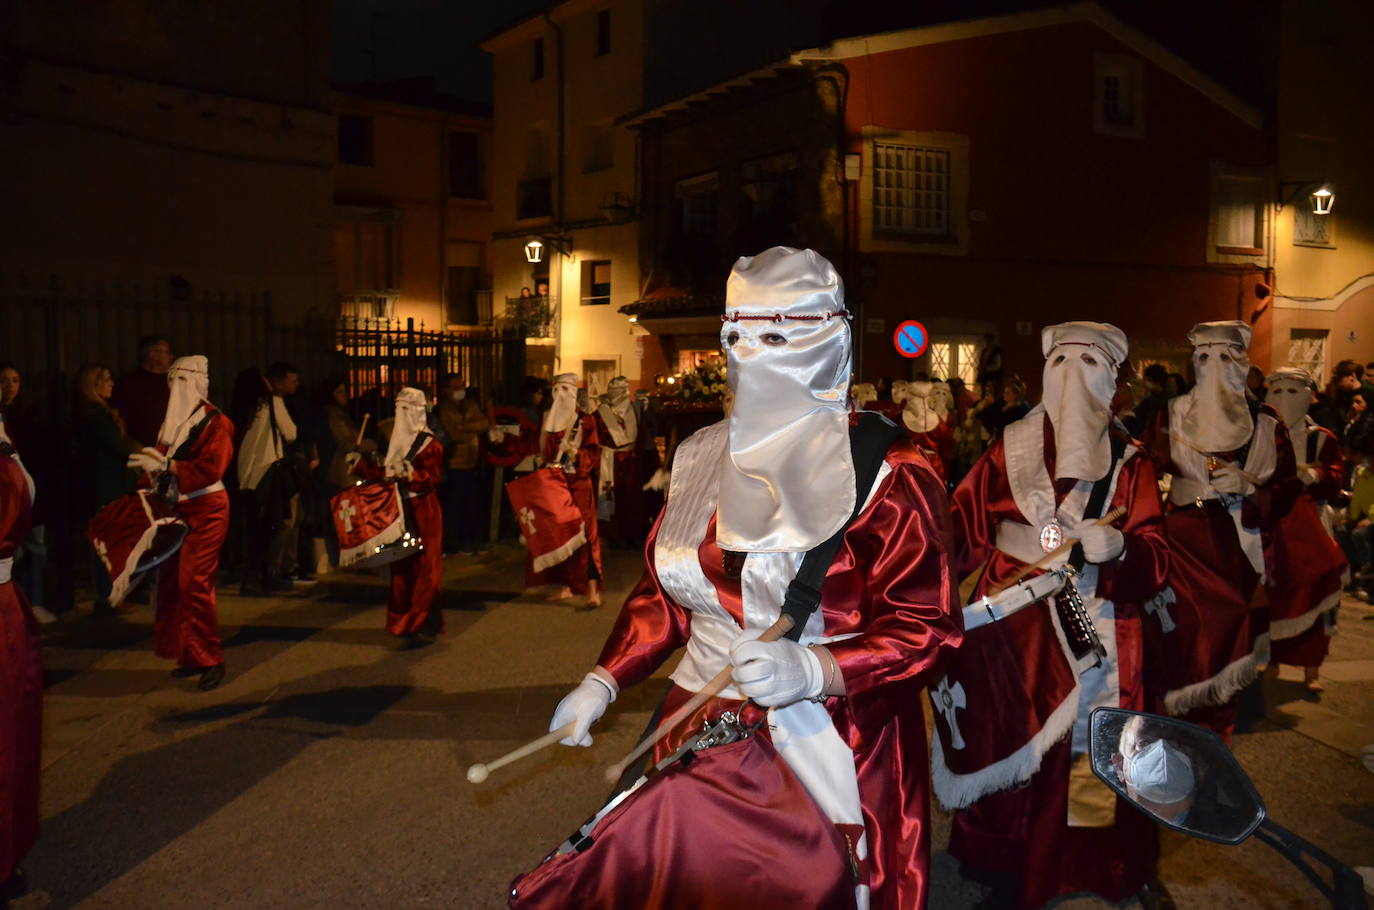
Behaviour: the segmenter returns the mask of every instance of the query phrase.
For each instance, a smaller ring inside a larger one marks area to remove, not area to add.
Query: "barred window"
[[[873,205],[875,232],[931,237],[945,237],[950,235],[951,176],[951,150],[943,148],[901,145],[874,142]]]

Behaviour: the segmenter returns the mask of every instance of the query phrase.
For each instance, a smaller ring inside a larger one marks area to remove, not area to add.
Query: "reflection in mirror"
[[[1211,732],[1179,720],[1119,709],[1097,708],[1091,716],[1091,756],[1094,773],[1122,797],[1159,822],[1187,834],[1227,844],[1238,844],[1250,835],[1265,816],[1264,806],[1248,777],[1220,738]]]

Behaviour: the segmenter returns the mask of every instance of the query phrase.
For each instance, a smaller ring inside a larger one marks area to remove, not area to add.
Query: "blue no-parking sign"
[[[925,352],[928,342],[928,333],[922,324],[913,320],[901,322],[894,333],[894,345],[898,353],[907,358],[918,358]]]

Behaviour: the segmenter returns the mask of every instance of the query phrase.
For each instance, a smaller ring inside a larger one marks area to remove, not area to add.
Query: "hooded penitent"
[[[421,390],[406,386],[395,397],[395,420],[390,438],[384,465],[388,474],[397,475],[402,474],[402,462],[407,458],[417,436],[427,429],[427,411],[425,394]]]
[[[1307,371],[1297,367],[1282,367],[1266,378],[1268,390],[1265,401],[1278,412],[1283,423],[1287,426],[1294,451],[1296,464],[1302,465],[1308,460],[1306,454],[1306,418],[1312,398],[1313,380]]]
[[[578,402],[578,388],[580,384],[580,377],[573,373],[564,373],[554,377],[551,390],[552,400],[550,408],[545,414],[542,426],[543,432],[559,432],[569,429],[573,424],[577,416]]]
[[[814,251],[775,247],[756,256],[739,258],[728,280],[721,342],[727,354],[729,383],[736,395],[729,419],[728,458],[722,460],[716,540],[722,549],[750,552],[796,552],[809,550],[836,532],[855,509],[855,477],[849,442],[847,389],[851,366],[851,337],[841,278],[830,263]]]
[[[954,401],[952,392],[948,384],[940,381],[931,382],[931,388],[928,399],[930,409],[942,420],[948,420],[954,408]]]
[[[625,377],[615,377],[608,385],[605,405],[619,420],[610,420],[604,421],[616,447],[628,445],[634,442],[637,437],[637,414],[630,396],[628,381]]]
[[[877,399],[877,394],[875,386],[871,383],[858,383],[853,386],[851,390],[851,399],[856,410],[864,410],[867,404]]]
[[[170,391],[167,410],[158,435],[158,443],[166,446],[169,454],[175,451],[187,437],[199,419],[198,413],[201,403],[207,399],[209,382],[207,357],[201,355],[191,355],[177,358],[172,363],[167,374]]]
[[[1042,351],[1046,359],[1042,376],[1044,394],[1041,405],[1049,418],[1055,434],[1055,479],[1071,478],[1093,482],[1105,476],[1111,465],[1111,453],[1108,429],[1111,422],[1111,403],[1116,391],[1117,369],[1128,353],[1128,343],[1123,331],[1109,324],[1089,322],[1070,322],[1045,328],[1042,332]]]
[[[934,431],[940,425],[940,416],[930,408],[930,398],[932,383],[925,381],[914,381],[906,384],[906,395],[902,415],[903,424],[912,432],[924,433]]]
[[[896,404],[904,404],[909,394],[910,383],[906,380],[896,380],[892,382],[890,394],[891,401]]]
[[[1187,336],[1194,347],[1193,364],[1197,383],[1188,394],[1182,421],[1171,428],[1186,444],[1203,453],[1218,453],[1238,450],[1248,442],[1254,430],[1254,424],[1246,398],[1246,379],[1250,366],[1247,353],[1251,335],[1250,327],[1241,321],[1199,323]]]

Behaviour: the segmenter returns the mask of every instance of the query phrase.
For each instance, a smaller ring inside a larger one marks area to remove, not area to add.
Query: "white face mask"
[[[1116,390],[1116,366],[1101,349],[1091,345],[1073,343],[1056,345],[1048,354],[1042,376],[1043,390],[1043,406],[1055,433],[1055,479],[1071,478],[1095,482],[1105,476],[1112,463],[1108,430],[1111,420],[1110,406]]]
[[[466,396],[466,389],[457,389],[452,391],[449,393],[451,401],[460,402],[464,400]]]
[[[902,415],[903,424],[910,430],[919,433],[931,432],[939,426],[940,419],[930,406],[931,382],[915,381],[906,385],[907,394]]]
[[[851,335],[843,309],[842,285],[832,266],[815,252],[776,247],[737,263],[727,285],[726,316],[781,315],[782,320],[744,318],[723,322],[721,335],[734,402],[729,417],[729,452],[721,471],[716,540],[723,549],[750,552],[794,552],[808,550],[832,535],[852,513],[855,499],[854,474],[848,431],[848,380],[851,370]],[[794,319],[787,316],[813,316],[817,319]]]
[[[174,451],[187,437],[193,425],[192,419],[201,402],[208,394],[208,360],[202,355],[191,355],[175,359],[168,371],[169,400],[163,423],[159,431],[158,442],[168,445],[168,452]]]
[[[1230,452],[1242,448],[1252,436],[1254,425],[1246,395],[1246,380],[1250,365],[1245,349],[1226,343],[1215,342],[1198,345],[1194,350],[1193,361],[1197,384],[1188,394],[1190,399],[1180,430],[1184,439],[1199,451],[1206,453]]]
[[[407,456],[417,436],[427,428],[427,416],[431,407],[424,393],[417,389],[406,387],[397,394],[395,402],[395,420],[386,455],[385,464],[394,471]]]
[[[552,401],[551,406],[545,417],[542,428],[546,432],[559,432],[567,430],[572,427],[577,415],[578,386],[572,381],[555,381],[552,390]]]
[[[1311,389],[1300,380],[1283,378],[1277,378],[1270,381],[1265,401],[1276,410],[1290,431],[1304,424],[1311,400]]]

